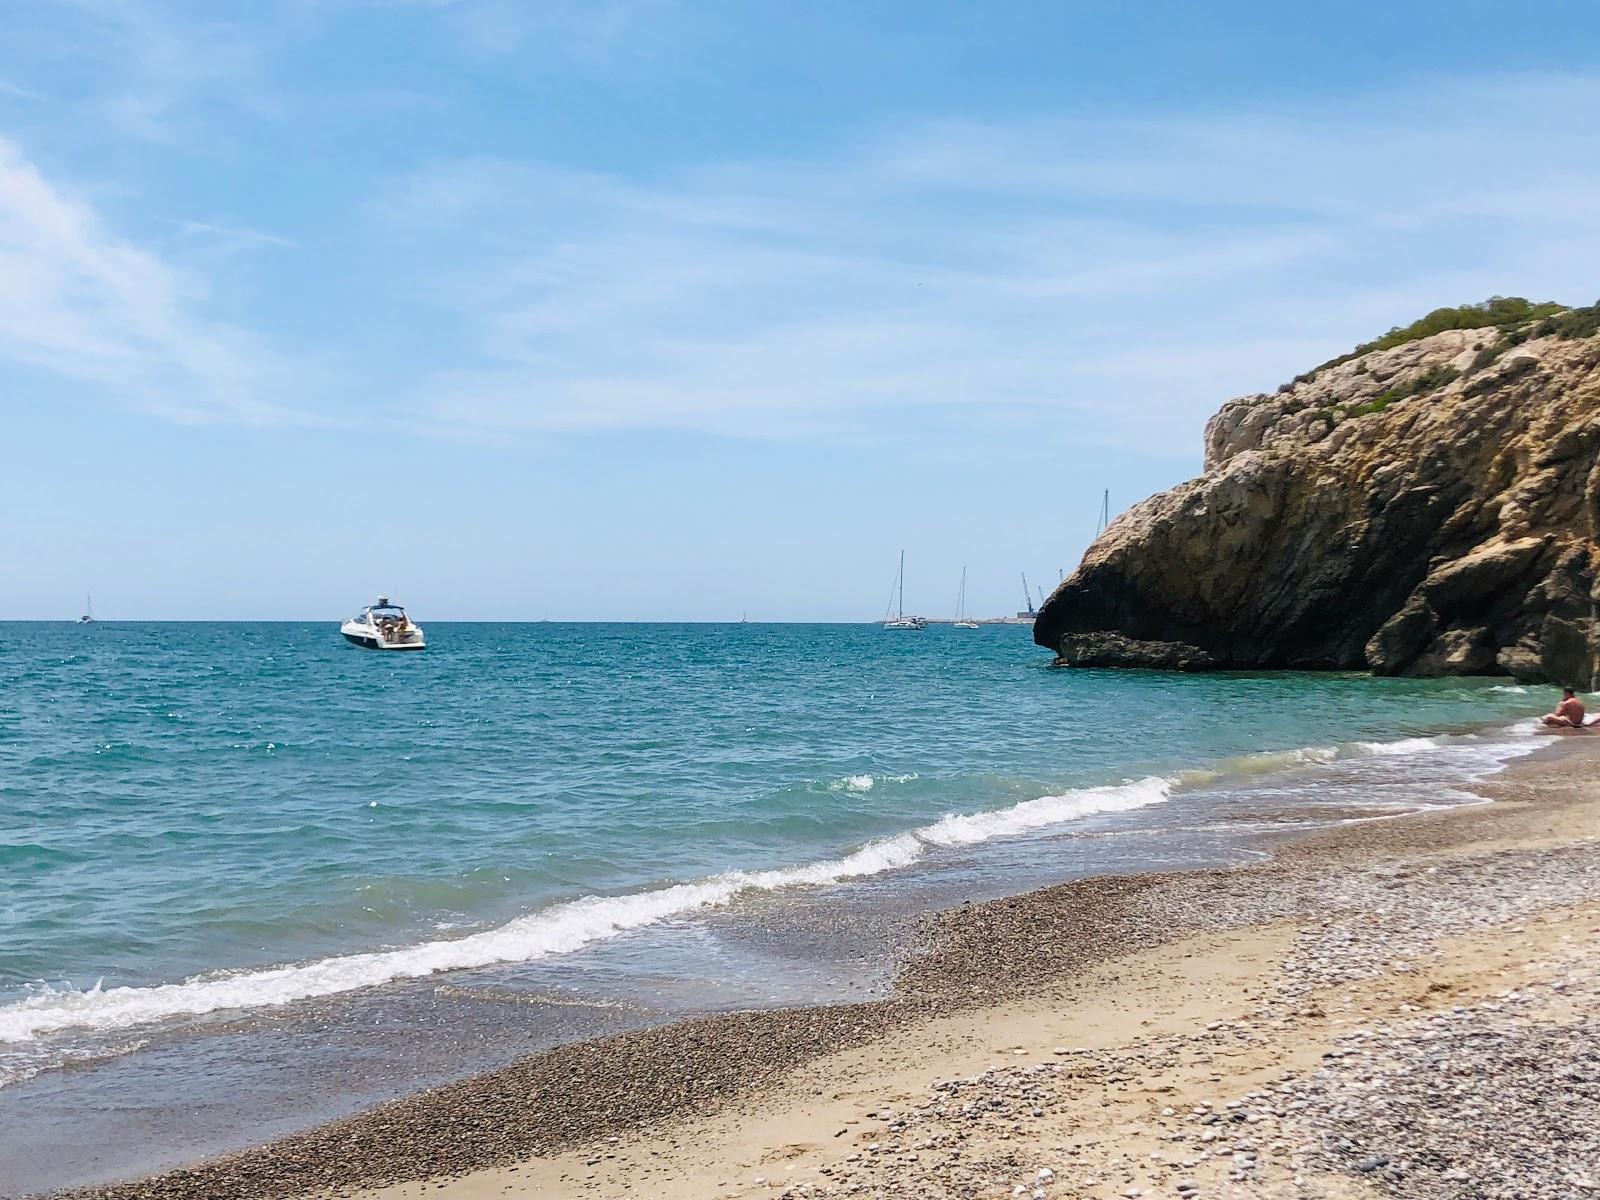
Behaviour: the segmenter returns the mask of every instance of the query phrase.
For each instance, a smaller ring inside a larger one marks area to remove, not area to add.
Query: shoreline
[[[354,1116],[220,1159],[146,1179],[55,1194],[95,1200],[198,1197],[274,1198],[400,1185],[395,1195],[412,1195],[417,1182],[452,1180],[463,1196],[485,1194],[486,1180],[503,1175],[541,1195],[536,1178],[563,1171],[563,1187],[608,1186],[583,1176],[613,1160],[622,1141],[643,1144],[662,1129],[757,1109],[818,1063],[900,1040],[912,1031],[1000,1010],[1020,995],[1048,992],[1119,961],[1136,959],[1187,939],[1295,919],[1289,891],[1341,874],[1349,865],[1527,837],[1548,815],[1526,804],[1526,780],[1579,779],[1578,790],[1600,777],[1600,757],[1563,738],[1472,789],[1500,801],[1333,827],[1280,842],[1266,861],[1228,869],[1093,877],[937,913],[927,920],[925,944],[902,963],[890,997],[859,1004],[730,1013],[559,1047],[493,1072],[424,1091]]]

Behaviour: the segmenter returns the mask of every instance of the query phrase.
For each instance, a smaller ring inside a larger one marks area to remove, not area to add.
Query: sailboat
[[[86,593],[85,613],[78,618],[78,623],[92,623],[96,620],[93,615],[92,604],[92,597]]]
[[[953,627],[957,629],[979,629],[979,624],[966,615],[965,606],[966,580],[966,570],[964,566],[962,573]]]
[[[902,549],[896,583],[896,616],[888,618],[883,623],[884,629],[903,630],[924,630],[927,626],[927,619],[917,616],[908,616],[904,613],[903,600],[904,566],[904,551]]]

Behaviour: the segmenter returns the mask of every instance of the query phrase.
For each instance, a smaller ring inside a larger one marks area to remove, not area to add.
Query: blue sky
[[[0,618],[71,617],[90,588],[101,616],[338,618],[381,588],[428,618],[867,619],[882,613],[900,548],[908,551],[908,608],[947,614],[964,564],[976,612],[1015,610],[1021,571],[1050,584],[1092,537],[1102,487],[1118,508],[1198,471],[1202,423],[1228,396],[1259,390],[1435,306],[1510,293],[1589,304],[1600,291],[1600,16],[1592,4],[1368,3],[814,4],[365,0],[218,5],[0,3],[0,525]]]

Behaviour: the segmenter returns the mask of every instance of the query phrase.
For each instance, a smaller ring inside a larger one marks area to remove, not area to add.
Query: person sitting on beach
[[[1544,725],[1557,728],[1583,728],[1585,723],[1585,707],[1577,697],[1573,688],[1568,687],[1563,689],[1563,698],[1553,713],[1545,715],[1542,719]]]

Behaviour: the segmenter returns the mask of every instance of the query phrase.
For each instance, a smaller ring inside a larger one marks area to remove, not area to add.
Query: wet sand
[[[1477,1148],[1468,1166],[1395,1114],[1362,1109],[1371,1094],[1340,1076],[1339,1064],[1373,1061],[1374,1046],[1346,1047],[1359,1030],[1381,1023],[1383,1062],[1429,1052],[1430,1019],[1470,1026],[1483,1045],[1484,1071],[1475,1073],[1470,1052],[1439,1111],[1448,1130],[1451,1095],[1481,1114],[1493,1085],[1533,1062],[1491,1031],[1513,991],[1552,1040],[1524,1085],[1532,1096],[1566,1095],[1567,1105],[1527,1104],[1526,1121],[1600,1118],[1600,1094],[1588,1095],[1589,1063],[1550,1047],[1595,1045],[1572,1032],[1600,955],[1600,740],[1564,739],[1477,789],[1499,803],[1341,826],[1284,845],[1270,860],[1246,868],[1089,879],[937,914],[899,974],[892,997],[872,1003],[721,1015],[569,1046],[193,1169],[76,1194],[89,1197],[496,1196],[1088,1196],[1253,1194],[1310,1196],[1518,1194],[1586,1186],[1583,1129],[1516,1128],[1518,1106],[1503,1111],[1501,1145],[1552,1147],[1502,1163],[1494,1146]],[[1388,1140],[1375,1148],[1360,1141],[1373,1130]]]

